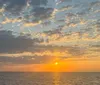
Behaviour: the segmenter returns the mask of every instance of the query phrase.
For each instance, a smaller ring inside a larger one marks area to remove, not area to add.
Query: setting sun
[[[58,62],[55,62],[55,65],[58,65]]]

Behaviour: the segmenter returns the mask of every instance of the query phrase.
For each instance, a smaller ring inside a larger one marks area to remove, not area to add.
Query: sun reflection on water
[[[53,81],[54,85],[60,85],[60,73],[59,72],[55,72],[54,74],[53,72]]]

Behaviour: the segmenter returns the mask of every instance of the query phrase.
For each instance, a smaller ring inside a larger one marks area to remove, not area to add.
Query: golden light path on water
[[[54,64],[55,66],[56,72],[53,73],[53,77],[54,83],[53,81],[54,85],[61,85],[59,84],[60,78],[60,73],[57,71],[59,71],[58,66],[59,68],[59,62],[55,62]]]
[[[53,75],[53,79],[54,83],[53,81],[54,85],[60,85],[60,73],[56,72],[54,72]]]

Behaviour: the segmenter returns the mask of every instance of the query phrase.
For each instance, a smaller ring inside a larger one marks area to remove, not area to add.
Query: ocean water
[[[0,85],[100,85],[100,73],[39,73],[37,72],[38,73],[33,72],[35,73],[15,73],[5,72],[1,72],[0,75]]]

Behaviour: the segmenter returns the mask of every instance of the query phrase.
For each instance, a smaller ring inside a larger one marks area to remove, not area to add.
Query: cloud
[[[39,40],[37,39],[31,39],[26,37],[28,36],[17,36],[17,37],[13,35],[11,31],[6,31],[2,30],[4,31],[0,31],[0,51],[1,53],[5,53],[9,52],[7,53],[12,52],[10,53],[17,52],[22,52],[26,50],[26,51],[29,50],[30,47],[34,46],[34,44],[39,42]]]
[[[2,21],[1,24],[14,23],[23,21],[22,20],[17,18],[13,19],[10,19],[6,17],[5,20]]]
[[[40,5],[46,5],[48,1],[46,0],[16,0],[18,1],[14,0],[0,0],[0,6],[1,4],[0,12],[3,12],[3,16],[1,16],[5,18],[6,16],[6,20],[1,23],[5,23],[4,24],[12,22],[11,18],[13,15],[13,19],[15,17],[17,20],[16,16],[19,17],[23,18],[22,19],[22,22],[26,22],[24,23],[28,22],[32,23],[36,23],[42,20],[44,20],[50,18],[53,11],[53,8],[49,8],[45,6],[41,7]],[[30,26],[35,26],[33,24]],[[26,5],[29,4],[29,6]]]
[[[86,48],[82,47],[70,47],[72,48],[68,49],[70,54],[72,54],[74,56],[82,56],[80,57],[84,56],[85,52],[86,52]]]
[[[48,31],[45,32],[40,34],[41,38],[42,37],[43,39],[47,39],[49,41],[47,42],[43,42],[39,44],[44,45],[60,45],[61,47],[61,45],[65,46],[70,45],[78,45],[79,46],[83,44],[85,47],[86,43],[88,45],[92,43],[94,43],[100,41],[99,38],[100,40],[100,34],[97,35],[93,34],[95,35],[91,35],[91,33],[85,32],[79,32],[81,31],[77,32],[74,32],[74,31],[70,33],[68,32],[63,32],[62,28],[60,29],[59,29]],[[43,35],[45,36],[41,36],[41,35]]]
[[[27,0],[0,0],[0,5],[3,6],[5,4],[7,4],[6,9],[8,11],[15,12],[13,11],[20,12],[23,8],[24,7],[27,5],[27,1],[28,2],[33,6],[35,6],[39,5],[39,6],[43,4],[44,5],[46,5],[48,1],[46,0],[29,0],[31,1]]]
[[[25,22],[22,27],[25,27],[23,28],[28,27],[33,27],[38,25],[41,24],[41,21],[37,22],[32,22],[34,23],[30,22]]]
[[[93,1],[95,2],[91,2],[90,5],[91,7],[100,5],[100,1]]]
[[[75,58],[81,57],[83,56],[85,52],[85,48],[74,47],[68,46],[70,47],[65,46],[67,47],[61,46],[38,46],[37,49],[38,50],[34,52],[30,52],[16,53],[10,53],[12,54],[8,53],[1,53],[0,56],[0,62],[4,63],[19,64],[35,64],[46,63],[56,60],[54,59],[64,60],[62,59]]]
[[[60,29],[48,30],[50,31],[44,31],[44,33],[50,36],[50,35],[57,34],[61,34],[62,28],[58,28]]]
[[[36,17],[35,21],[36,19],[37,21],[40,20],[44,20],[50,18],[52,14],[53,10],[53,8],[47,8],[41,7],[37,7],[33,10],[34,14],[34,17]]]
[[[46,63],[51,60],[51,55],[50,57],[48,56],[49,57],[45,56],[41,57],[42,56],[28,56],[16,57],[12,57],[0,56],[0,62],[4,63],[17,64],[37,64]]]
[[[42,25],[51,24],[49,22],[51,21],[49,20],[52,16],[53,11],[54,9],[53,8],[49,8],[41,7],[37,6],[39,7],[35,7],[31,9],[32,8],[27,8],[25,12],[25,10],[20,12],[19,13],[21,14],[14,13],[16,14],[15,16],[12,12],[8,11],[12,14],[9,15],[9,13],[6,11],[5,10],[4,8],[0,9],[1,12],[4,12],[5,12],[5,13],[3,13],[2,18],[4,19],[1,19],[1,24],[3,25],[7,25],[5,24],[11,23],[12,25],[16,23],[18,24],[19,23],[23,23],[19,26],[26,27],[32,27],[36,26],[40,24]],[[16,12],[15,9],[14,12]],[[28,9],[29,12],[27,12]],[[6,13],[7,12],[7,14],[4,14]]]
[[[26,4],[26,1],[28,0],[0,0],[0,4],[2,7],[5,3],[6,5],[5,9],[8,11],[16,13],[15,12],[17,13],[21,11],[22,9]]]
[[[48,2],[48,0],[31,0],[31,4],[34,5],[42,5],[40,4],[46,5]]]
[[[100,43],[99,45],[100,42],[98,42],[98,43],[90,45],[90,49],[88,49],[94,53],[95,51],[95,53],[99,53],[100,55],[99,51],[100,53]]]
[[[72,8],[72,6],[70,5],[66,5],[68,6],[64,6],[58,9],[58,12],[61,12],[66,11]]]

